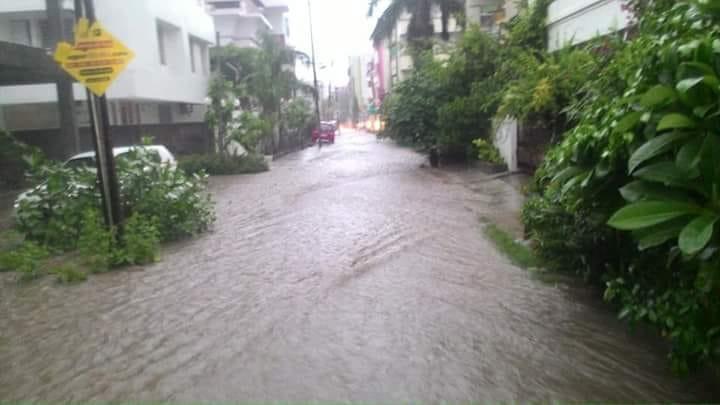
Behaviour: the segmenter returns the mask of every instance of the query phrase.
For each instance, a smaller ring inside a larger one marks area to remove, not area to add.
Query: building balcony
[[[241,19],[251,19],[260,21],[263,25],[269,29],[272,29],[272,25],[262,12],[249,12],[243,8],[225,8],[211,9],[209,10],[209,14],[214,17],[231,17]]]

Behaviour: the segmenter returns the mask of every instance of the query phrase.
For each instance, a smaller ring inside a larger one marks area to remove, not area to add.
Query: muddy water
[[[214,181],[219,221],[213,233],[166,249],[161,264],[91,278],[90,282],[72,287],[57,287],[48,280],[20,288],[9,283],[0,286],[0,399],[37,399],[51,401],[122,400],[285,400],[420,401],[499,400],[694,400],[711,398],[708,388],[697,380],[681,381],[670,376],[662,348],[651,338],[630,334],[588,289],[563,282],[545,283],[508,264],[481,235],[477,217],[501,214],[520,203],[512,189],[472,174],[421,170],[422,157],[362,134],[344,134],[334,146],[310,149],[276,162],[273,172],[257,176],[221,178]]]

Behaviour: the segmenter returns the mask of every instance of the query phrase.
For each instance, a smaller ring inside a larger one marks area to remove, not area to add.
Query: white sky
[[[325,66],[327,67],[318,71],[318,79],[326,83],[330,81],[333,86],[344,86],[348,80],[347,73],[349,56],[372,54],[373,49],[369,37],[374,27],[376,17],[382,9],[371,19],[367,18],[368,0],[311,0],[316,56],[318,68]],[[290,43],[298,49],[310,55],[310,40],[308,4],[307,0],[286,0],[289,6]],[[304,80],[312,81],[312,71],[300,69],[297,74]]]

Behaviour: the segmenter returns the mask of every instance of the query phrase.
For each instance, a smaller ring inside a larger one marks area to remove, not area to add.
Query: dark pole
[[[56,86],[58,98],[58,107],[60,118],[60,133],[66,146],[63,151],[68,156],[75,154],[80,153],[80,144],[75,107],[75,101],[73,95],[73,81],[68,77],[64,77],[56,80]],[[65,20],[63,16],[62,0],[45,0],[46,4],[49,35],[53,44],[71,39],[65,37]]]
[[[317,74],[316,61],[313,28],[312,17],[311,0],[308,0],[309,19],[310,27],[311,50],[312,58],[312,62],[314,81],[314,97],[316,118],[318,125],[321,120],[320,113],[319,94]]]
[[[119,189],[113,152],[113,147],[110,136],[108,105],[106,96],[98,97],[88,90],[87,94],[93,144],[96,155],[96,162],[105,219],[108,227],[114,227],[122,224],[122,211],[120,201]],[[77,20],[84,16],[88,19],[90,24],[94,23],[96,19],[93,0],[75,0],[75,15]]]

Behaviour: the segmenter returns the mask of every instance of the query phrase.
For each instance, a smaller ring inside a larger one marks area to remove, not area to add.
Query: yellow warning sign
[[[64,70],[98,96],[103,95],[107,89],[116,79],[134,57],[134,53],[102,27],[99,22],[94,22],[91,26],[86,18],[80,18],[75,27],[75,42],[74,46],[66,42],[59,42],[54,58]]]

